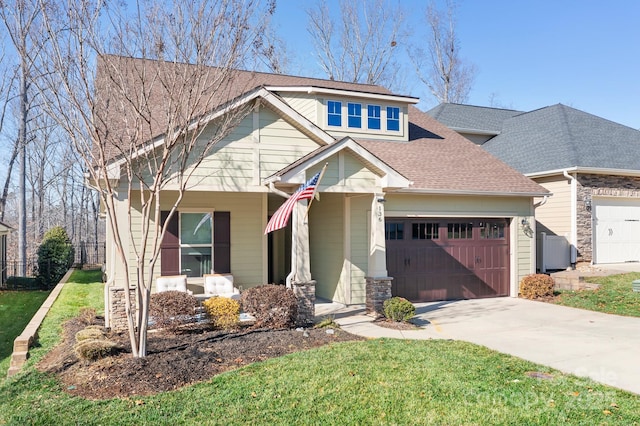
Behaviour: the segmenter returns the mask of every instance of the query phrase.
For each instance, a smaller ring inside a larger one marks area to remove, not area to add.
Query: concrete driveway
[[[365,315],[362,307],[348,307],[334,313],[336,320],[346,331],[369,337],[388,337],[418,339],[440,338],[462,340],[478,344],[568,373],[590,378],[602,383],[640,394],[640,318],[622,317],[521,299],[505,297],[501,298],[423,303],[416,304],[418,321],[424,325],[423,329],[414,331],[399,331],[382,328],[371,323],[371,318]]]

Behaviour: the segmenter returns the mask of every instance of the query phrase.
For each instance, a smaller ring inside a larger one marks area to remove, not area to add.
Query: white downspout
[[[567,170],[563,170],[563,176],[571,181],[571,242],[570,262],[574,269],[577,259],[577,181],[576,177],[569,174]]]

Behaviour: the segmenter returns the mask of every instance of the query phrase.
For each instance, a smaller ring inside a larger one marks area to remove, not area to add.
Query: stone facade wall
[[[298,312],[297,323],[300,325],[309,325],[314,323],[315,319],[315,294],[316,280],[304,283],[292,283],[293,290],[298,302]]]
[[[383,305],[384,301],[392,297],[391,290],[391,281],[394,279],[390,277],[378,278],[366,277],[366,314],[377,317],[384,316]]]
[[[110,296],[109,298],[110,304],[109,308],[110,322],[110,328],[114,331],[122,331],[127,330],[128,324],[125,307],[125,295],[124,288],[116,287],[109,287]],[[135,289],[130,289],[131,310],[135,312],[135,305],[136,293]]]
[[[593,260],[592,235],[592,209],[587,207],[587,205],[592,205],[592,197],[604,196],[609,197],[636,198],[640,198],[640,178],[634,177],[587,174],[578,175],[577,190],[577,261],[591,262]]]

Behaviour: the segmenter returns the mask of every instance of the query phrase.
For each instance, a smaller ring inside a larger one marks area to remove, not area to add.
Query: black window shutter
[[[165,276],[172,275],[180,275],[179,265],[180,247],[178,224],[178,212],[176,211],[170,220],[166,231],[161,243],[161,275]],[[170,212],[168,211],[161,211],[161,224],[164,225]]]
[[[214,236],[213,259],[213,268],[215,273],[231,273],[230,262],[230,212],[216,212],[214,214]]]

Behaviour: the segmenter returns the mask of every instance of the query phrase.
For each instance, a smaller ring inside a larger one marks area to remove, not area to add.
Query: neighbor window
[[[381,129],[381,121],[380,117],[381,113],[381,107],[378,105],[368,105],[368,129],[379,130]]]
[[[355,103],[348,103],[348,127],[353,128],[362,128],[361,120],[362,121],[361,115],[362,117],[362,105]]]
[[[207,273],[211,273],[212,269],[212,213],[180,213],[180,268],[182,273],[190,277],[200,277]]]
[[[327,101],[328,118],[328,122],[327,120],[329,126],[335,126],[340,127],[342,124],[341,117],[342,119],[342,103],[338,101]]]
[[[392,131],[400,131],[400,107],[387,107],[387,130]]]
[[[404,239],[404,224],[400,222],[401,223],[393,222],[386,222],[385,225],[385,236],[387,240],[400,240]]]

